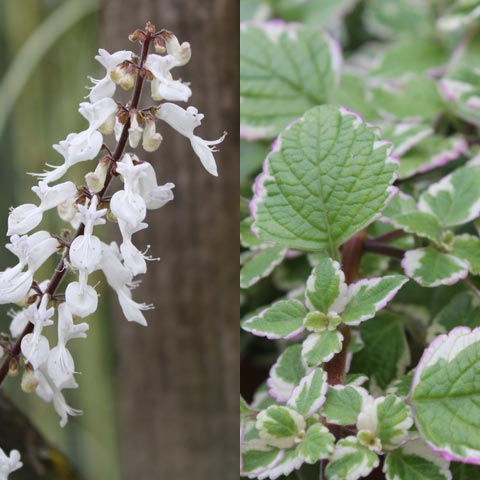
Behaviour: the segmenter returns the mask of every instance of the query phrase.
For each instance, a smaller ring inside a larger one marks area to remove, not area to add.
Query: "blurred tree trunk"
[[[160,182],[173,181],[176,185],[174,202],[148,216],[149,230],[136,235],[136,244],[152,244],[151,254],[162,257],[162,262],[150,264],[150,270],[134,297],[155,304],[156,308],[148,317],[149,325],[146,329],[126,322],[120,314],[113,317],[117,346],[120,441],[123,479],[227,480],[238,478],[238,340],[238,242],[239,154],[238,131],[239,51],[239,8],[236,0],[140,0],[128,2],[104,0],[101,27],[105,48],[112,50],[132,48],[126,39],[127,35],[150,20],[158,27],[172,30],[179,38],[192,44],[193,58],[188,66],[175,70],[174,75],[192,83],[193,96],[190,103],[206,115],[205,125],[197,133],[204,138],[215,139],[226,129],[229,135],[216,156],[219,166],[219,178],[212,177],[203,170],[187,139],[170,133],[167,125],[160,127],[165,139],[159,150],[149,158],[155,165]]]

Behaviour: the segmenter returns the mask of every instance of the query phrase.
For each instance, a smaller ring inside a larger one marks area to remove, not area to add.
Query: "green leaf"
[[[393,381],[387,389],[385,393],[397,395],[403,398],[408,396],[410,390],[414,372],[412,369],[410,372]]]
[[[375,401],[378,424],[376,433],[381,442],[383,449],[389,450],[397,447],[406,440],[408,431],[413,423],[410,410],[402,399],[393,395],[389,395]]]
[[[240,222],[240,242],[242,246],[246,248],[250,248],[254,249],[269,246],[267,245],[255,236],[251,230],[251,227],[253,223],[253,220],[250,216]]]
[[[245,320],[242,324],[243,329],[258,336],[263,336],[269,339],[290,338],[294,337],[303,331],[303,321],[307,312],[304,306],[299,301],[293,300],[283,300],[273,304],[256,315]]]
[[[385,210],[382,215],[383,221],[391,224],[398,228],[405,230],[406,232],[427,238],[438,244],[442,241],[442,228],[439,220],[435,215],[417,210],[416,203],[413,197],[400,192]]]
[[[439,220],[443,227],[450,227],[460,225],[468,222],[476,218],[480,215],[480,166],[467,166],[458,169],[438,182],[431,185],[426,192],[421,195],[418,205],[419,209],[428,213],[435,215]]]
[[[343,336],[337,329],[332,331],[325,331],[309,335],[302,345],[302,356],[309,367],[313,367],[319,365],[324,362],[328,362],[335,354],[341,351],[342,347]]]
[[[268,2],[257,0],[241,0],[240,5],[240,22],[257,19],[258,16],[263,16],[263,10],[268,12],[269,8]]]
[[[320,30],[295,24],[288,24],[272,21],[273,22],[243,24],[241,28],[240,90],[240,116],[242,137],[251,140],[262,138],[273,138],[294,119],[300,116],[311,107],[326,103],[333,93],[341,60],[341,53],[335,43]]]
[[[315,25],[325,25],[330,26],[341,19],[342,16],[349,12],[356,2],[356,0],[323,0],[320,3],[316,0],[303,0],[300,2],[297,0],[269,0],[274,10],[275,17],[282,18],[291,21],[295,21],[304,22]]]
[[[363,279],[349,286],[348,293],[349,300],[341,317],[343,322],[350,325],[358,325],[363,322],[374,317],[375,313],[384,308],[387,304],[397,293],[400,289],[408,280],[403,275],[392,275],[388,276],[368,279]]]
[[[428,330],[428,337],[432,338],[437,335],[447,333],[454,328],[460,326],[466,326],[470,328],[474,328],[480,326],[480,310],[479,299],[470,291],[463,291],[454,296],[438,313],[434,318]]]
[[[326,418],[328,422],[338,425],[352,425],[356,424],[358,416],[361,411],[364,399],[369,394],[361,387],[337,385],[329,388],[327,392],[326,401],[321,412]]]
[[[348,437],[338,441],[333,454],[326,468],[326,476],[328,480],[355,480],[366,476],[375,468],[379,465],[379,460],[377,455],[359,443],[355,437]]]
[[[250,287],[261,279],[269,275],[274,269],[278,265],[283,261],[286,253],[286,249],[281,247],[270,247],[256,254],[244,264],[240,272],[240,287],[245,289]]]
[[[271,147],[270,142],[262,142],[258,141],[254,142],[249,142],[242,140],[240,142],[240,183],[242,187],[250,186],[250,177],[258,174],[261,170],[262,164]]]
[[[256,411],[249,406],[242,396],[240,396],[240,418],[242,419],[256,413]]]
[[[404,122],[396,123],[383,128],[382,129],[382,136],[392,142],[394,145],[393,155],[398,157],[402,156],[416,145],[423,140],[433,134],[433,128],[426,122],[422,122],[409,120]]]
[[[413,117],[428,121],[437,114],[444,110],[444,102],[438,90],[436,80],[417,74],[408,74],[401,77],[390,80],[389,82],[384,79],[378,78],[376,84],[371,88],[372,102],[386,116],[392,116],[398,119],[408,119]]]
[[[301,455],[306,463],[313,464],[319,461],[319,460],[328,458],[333,453],[335,438],[326,427],[318,423],[313,425],[308,429],[304,438],[297,448],[298,453]]]
[[[287,404],[298,411],[305,417],[309,417],[318,411],[325,401],[325,397],[328,386],[326,373],[320,368],[316,368],[301,380],[299,385],[294,390]]]
[[[387,480],[451,480],[451,475],[449,469],[449,462],[445,460],[439,455],[433,452],[420,438],[416,440],[410,441],[400,448],[390,453],[386,457],[385,464],[383,470],[386,475]]]
[[[416,369],[412,387],[411,403],[414,410],[417,428],[426,441],[445,458],[471,463],[480,463],[480,385],[478,372],[480,371],[480,329],[471,330],[466,327],[457,327],[448,334],[437,337],[425,351]]]
[[[428,247],[407,251],[402,261],[402,266],[406,275],[414,280],[421,285],[427,287],[435,287],[441,285],[451,285],[466,277],[468,274],[469,267],[468,263],[453,255],[441,252],[432,247]]]
[[[256,476],[270,466],[276,465],[280,461],[283,456],[283,452],[277,448],[267,445],[264,441],[256,439],[246,442],[242,446],[242,470],[241,474],[245,476],[254,477]]]
[[[458,1],[449,7],[438,20],[437,23],[438,28],[442,31],[448,32],[465,31],[469,28],[480,23],[480,9],[478,6],[478,2],[469,0],[464,0],[462,1]]]
[[[468,263],[470,272],[475,275],[480,275],[480,238],[470,235],[464,234],[454,238],[452,246],[452,254]]]
[[[414,198],[406,194],[400,191],[392,200],[387,206],[382,213],[382,219],[387,222],[391,223],[391,221],[400,216],[416,211],[416,202]]]
[[[292,448],[283,451],[283,456],[278,463],[271,467],[263,471],[257,475],[257,480],[262,480],[268,478],[274,480],[280,477],[285,478],[285,476],[290,474],[291,472],[300,468],[303,462],[303,457],[299,453],[298,448]]]
[[[345,277],[339,263],[322,254],[318,259],[318,263],[309,277],[307,281],[306,296],[306,305],[311,310],[327,314],[331,311],[338,312],[341,306],[335,305],[336,301],[341,303],[347,291],[347,286],[345,282]]]
[[[471,480],[479,476],[480,472],[480,467],[477,465],[466,464],[457,462],[453,462],[450,464],[450,468],[452,475],[453,480]]]
[[[354,373],[364,373],[370,377],[370,384],[374,383],[383,389],[387,387],[391,381],[404,373],[407,366],[410,362],[410,353],[403,326],[403,318],[386,312],[382,312],[374,318],[360,325],[360,330],[365,347],[353,356],[351,370]]]
[[[267,382],[270,395],[280,402],[286,402],[291,396],[295,388],[308,371],[301,354],[301,345],[295,344],[287,347],[277,360],[270,370],[270,375]]]
[[[414,175],[428,172],[437,168],[441,167],[458,158],[468,150],[468,145],[463,137],[457,136],[443,137],[438,134],[424,140],[401,157],[398,175],[400,179],[408,178]]]
[[[253,227],[261,238],[292,248],[310,250],[326,249],[330,252],[335,252],[338,246],[367,225],[384,207],[392,193],[392,185],[398,164],[389,157],[387,145],[379,140],[375,128],[364,123],[359,116],[346,109],[329,106],[321,106],[309,110],[303,117],[280,136],[275,149],[266,159],[263,174],[257,178],[252,206],[255,221]]]
[[[306,422],[302,415],[293,409],[285,406],[272,405],[258,414],[257,418],[256,427],[259,432],[260,437],[270,445],[281,449],[292,448],[299,439],[304,433],[306,426]]]
[[[431,6],[429,2],[417,2],[414,9],[408,0],[370,0],[367,5],[365,16],[366,25],[369,31],[381,38],[397,38],[403,34],[410,38],[420,36],[424,36],[433,31],[434,23],[434,19],[431,10]]]
[[[369,101],[367,93],[367,80],[359,75],[357,74],[352,74],[346,71],[342,73],[340,84],[335,94],[335,97],[333,103],[339,106],[348,105],[351,109],[361,113],[367,121],[373,122],[379,120],[379,115],[375,108],[375,106]]]
[[[372,74],[392,78],[399,77],[407,73],[427,74],[432,70],[436,70],[446,65],[450,57],[450,53],[441,42],[436,42],[429,38],[422,39],[410,36],[401,39],[383,49],[381,61],[377,68],[373,70]],[[391,139],[386,134],[385,137]]]

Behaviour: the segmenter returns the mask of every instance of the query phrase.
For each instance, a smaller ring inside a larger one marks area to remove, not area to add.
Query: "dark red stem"
[[[395,247],[387,245],[371,240],[366,240],[364,244],[364,249],[365,251],[387,256],[394,258],[403,259],[405,254],[405,250]]]

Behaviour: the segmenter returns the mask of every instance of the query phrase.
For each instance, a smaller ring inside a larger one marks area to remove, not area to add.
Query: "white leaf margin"
[[[415,388],[419,383],[424,370],[429,367],[436,364],[439,360],[443,359],[450,363],[464,350],[474,343],[480,342],[480,326],[472,330],[467,327],[456,327],[447,334],[440,335],[433,340],[424,352],[415,370],[409,395],[410,399],[414,392]],[[467,457],[461,457],[454,453],[446,446],[438,447],[430,442],[425,438],[426,442],[434,452],[439,453],[446,461],[457,461],[471,464],[480,465],[480,451],[476,451],[465,447]],[[417,427],[421,433],[420,427],[416,421]]]

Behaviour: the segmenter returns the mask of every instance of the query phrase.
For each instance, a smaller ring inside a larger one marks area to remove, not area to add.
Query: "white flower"
[[[59,245],[58,241],[45,231],[39,231],[30,236],[25,235],[23,236],[13,235],[11,238],[11,243],[7,244],[6,248],[16,255],[20,261],[14,268],[9,268],[0,273],[0,304],[12,303],[16,303],[24,299],[30,290],[33,280],[33,276],[36,271],[52,254],[56,252]],[[27,267],[26,271],[23,270]]]
[[[53,324],[52,317],[55,311],[53,307],[47,309],[49,299],[49,295],[44,295],[38,307],[34,304],[29,307],[26,312],[29,320],[34,326],[33,333],[27,334],[23,339],[21,343],[21,349],[22,353],[28,362],[32,365],[35,370],[47,360],[50,349],[48,340],[41,334],[45,326],[49,326]]]
[[[64,427],[68,420],[68,416],[74,416],[81,415],[82,411],[74,409],[67,404],[61,390],[68,388],[77,388],[78,386],[74,379],[73,374],[62,386],[62,388],[57,387],[50,375],[46,364],[43,364],[40,368],[35,371],[35,375],[39,382],[39,384],[35,392],[41,398],[46,402],[52,402],[57,413],[61,417],[60,426]]]
[[[117,162],[117,172],[121,174],[123,178],[125,189],[117,192],[113,195],[110,205],[112,212],[117,218],[122,237],[122,242],[120,249],[125,265],[130,271],[134,275],[146,272],[146,261],[148,258],[133,245],[131,238],[133,234],[149,226],[142,222],[146,215],[146,209],[160,208],[173,198],[172,189],[174,185],[170,183],[162,186],[158,186],[154,169],[148,162],[138,162],[138,158],[125,154],[121,162]],[[133,163],[134,158],[138,163]]]
[[[80,278],[80,282],[72,282],[66,287],[65,296],[66,302],[72,314],[73,314],[81,318],[84,318],[90,315],[96,311],[98,306],[98,295],[93,287],[87,284],[87,273],[81,270],[79,274]]]
[[[191,48],[190,43],[186,42],[180,44],[176,36],[171,33],[164,33],[163,38],[165,42],[166,51],[176,59],[178,66],[184,66],[190,61],[191,57]]]
[[[143,133],[142,145],[145,151],[149,152],[153,152],[157,150],[162,142],[163,138],[160,133],[156,132],[155,121],[146,119],[145,121],[145,125]]]
[[[33,281],[33,277],[31,271],[23,271],[23,267],[19,264],[12,268],[8,268],[4,271],[0,273],[0,304],[17,303],[24,299],[31,287]]]
[[[28,204],[24,204],[17,207],[10,212],[8,219],[8,228],[7,235],[10,236],[15,234],[22,235],[27,233],[39,225],[43,217],[43,213],[48,210],[56,207],[74,196],[77,192],[77,188],[73,182],[66,182],[50,187],[42,180],[38,185],[32,188],[35,193],[40,199],[40,205]]]
[[[15,338],[19,336],[25,328],[29,322],[28,314],[26,313],[27,309],[23,309],[18,311],[12,310],[7,313],[12,320],[10,324],[10,332],[12,337]]]
[[[6,248],[18,257],[20,265],[28,267],[32,274],[36,272],[50,256],[56,252],[59,246],[58,240],[51,236],[50,232],[44,231],[39,231],[29,236],[25,235],[21,236],[17,235],[13,235],[10,239],[10,243],[6,244]]]
[[[74,361],[72,356],[67,348],[68,341],[77,338],[86,338],[86,332],[89,328],[88,323],[82,323],[74,325],[72,315],[66,303],[62,303],[58,308],[58,344],[50,351],[47,363],[48,371],[50,377],[57,387],[62,388],[65,383],[67,385],[75,371],[74,365]]]
[[[143,173],[139,178],[136,187],[137,193],[144,199],[147,209],[157,209],[162,207],[174,198],[172,190],[175,186],[173,183],[168,183],[158,186],[156,176],[153,166],[149,163],[145,162],[145,165]]]
[[[0,480],[7,480],[10,473],[11,473],[21,468],[24,464],[20,461],[21,457],[18,450],[11,450],[8,456],[4,452],[0,447]]]
[[[185,110],[177,105],[170,103],[164,103],[158,108],[156,116],[167,123],[181,134],[190,139],[191,145],[202,164],[207,171],[214,176],[218,176],[217,169],[213,153],[217,150],[211,147],[218,144],[224,140],[226,134],[216,140],[210,141],[204,140],[193,133],[196,127],[201,126],[201,121],[204,117],[204,114],[199,114],[197,109],[193,107],[189,107]]]
[[[145,326],[148,324],[142,312],[154,308],[150,305],[135,302],[131,297],[132,281],[132,273],[122,264],[119,250],[117,244],[113,242],[109,245],[102,243],[102,255],[101,268],[110,287],[114,289],[116,293],[123,312],[128,321],[133,321]]]
[[[150,54],[145,63],[145,67],[150,70],[154,77],[151,83],[151,95],[153,100],[182,101],[186,102],[192,94],[190,87],[179,80],[173,80],[170,70],[180,65],[176,57],[172,55],[161,56],[156,54]]]
[[[81,221],[84,225],[84,233],[75,238],[70,247],[69,254],[70,261],[73,267],[88,274],[92,273],[97,267],[100,261],[101,253],[101,243],[97,236],[93,236],[93,226],[105,224],[105,219],[103,218],[107,211],[106,209],[97,210],[98,202],[98,197],[94,195],[88,205],[78,205],[79,214]]]
[[[124,183],[124,189],[117,192],[113,195],[110,204],[111,211],[118,219],[123,221],[132,228],[136,228],[144,219],[146,215],[146,204],[143,198],[137,192],[137,185],[141,176],[147,167],[147,163],[134,164],[131,155],[125,154],[121,162],[117,162],[117,172],[122,175]]]
[[[103,49],[99,49],[99,54],[95,58],[106,70],[106,74],[104,78],[98,80],[91,78],[90,79],[94,84],[90,91],[89,98],[91,102],[96,102],[104,98],[109,98],[114,95],[116,88],[114,81],[110,78],[110,72],[113,68],[127,60],[131,60],[133,53],[129,51],[119,51],[112,54]]]
[[[103,134],[99,131],[108,132],[113,131],[115,123],[115,114],[117,110],[117,104],[110,98],[104,98],[93,104],[86,102],[81,103],[78,110],[89,123],[89,127],[85,130],[79,133],[72,133],[68,135],[66,139],[53,146],[54,149],[64,157],[64,163],[58,166],[48,165],[52,170],[42,173],[33,175],[43,178],[44,183],[51,183],[61,178],[71,166],[81,162],[93,159],[97,156],[103,144]]]
[[[132,275],[137,275],[146,273],[147,269],[146,264],[146,260],[152,260],[151,257],[146,256],[136,248],[131,239],[132,235],[137,232],[148,227],[148,224],[144,223],[140,223],[137,227],[132,227],[127,223],[121,220],[118,220],[119,228],[122,235],[122,243],[120,246],[120,251],[126,268],[130,271]]]

